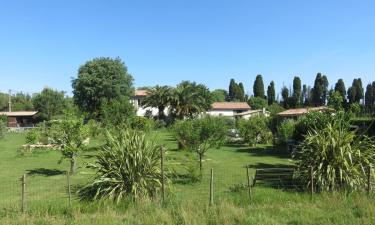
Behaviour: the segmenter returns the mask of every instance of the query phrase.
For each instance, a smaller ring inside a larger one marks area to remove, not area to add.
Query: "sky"
[[[300,76],[303,84],[313,85],[316,74],[320,72],[327,75],[331,86],[340,78],[344,79],[347,88],[355,77],[361,77],[364,85],[375,79],[375,1],[352,1],[338,0],[322,1],[280,0],[247,1],[169,0],[148,1],[80,0],[33,0],[15,1],[0,0],[0,91],[4,92],[10,90],[31,93],[40,91],[46,86],[66,91],[68,95],[72,95],[71,80],[77,77],[77,69],[87,61],[97,57],[121,57],[134,79],[134,86],[174,85],[183,80],[190,80],[205,84],[211,89],[221,88],[227,89],[231,78],[244,83],[247,93],[251,94],[256,74],[262,74],[266,87],[271,80],[275,80],[277,92],[284,86],[292,86],[293,76]]]

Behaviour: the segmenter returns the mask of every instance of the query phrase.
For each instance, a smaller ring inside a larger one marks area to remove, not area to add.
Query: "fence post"
[[[27,209],[26,206],[27,208],[26,203],[26,174],[24,174],[21,179],[22,183],[22,195],[21,200],[22,198],[22,203],[21,207],[22,213],[25,213]]]
[[[160,149],[161,165],[161,186],[162,184],[161,190],[162,188],[161,192],[162,202],[164,202],[165,198],[165,187],[164,170],[164,147],[161,147]]]
[[[213,184],[214,186],[213,182],[214,180],[213,173],[213,169],[211,169],[211,173],[210,186],[210,205],[213,205],[214,201],[213,190]]]
[[[313,174],[314,170],[313,172],[313,166],[311,166],[310,169],[310,178],[311,192],[311,199],[312,199],[314,191],[314,179]]]
[[[367,194],[370,194],[371,190],[371,174],[372,170],[370,165],[368,168],[368,172],[367,177],[368,175],[367,180]]]
[[[71,188],[70,174],[68,170],[66,173],[67,177],[68,191],[69,207],[73,206],[72,205],[72,201]]]
[[[247,183],[248,189],[249,201],[251,204],[251,185],[249,171],[249,167],[247,164],[246,168],[247,174]]]

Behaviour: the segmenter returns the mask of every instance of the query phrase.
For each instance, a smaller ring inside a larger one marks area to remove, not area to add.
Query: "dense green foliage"
[[[271,81],[268,87],[267,88],[267,95],[268,105],[271,105],[275,103],[276,101],[275,85],[274,81]]]
[[[278,140],[280,144],[287,144],[289,140],[293,137],[295,130],[295,122],[296,121],[288,119],[290,120],[285,120],[279,124],[279,125],[277,128],[277,134]]]
[[[51,120],[52,117],[57,115],[61,115],[63,112],[66,106],[64,97],[65,93],[61,91],[54,90],[50,88],[44,88],[41,93],[37,94],[32,100],[34,107],[39,113],[38,114],[38,118],[39,116],[41,120]]]
[[[102,123],[107,126],[114,126],[124,124],[128,124],[131,119],[135,116],[135,111],[134,107],[131,102],[130,102],[128,97],[123,96],[118,99],[113,100],[109,101],[103,101],[102,105],[100,109],[101,115],[100,115]]]
[[[328,93],[328,80],[326,76],[321,74],[322,73],[318,73],[315,80],[313,89],[312,90],[312,104],[315,106],[321,106],[326,104],[326,101]]]
[[[251,96],[248,101],[249,106],[250,104],[251,109],[262,109],[267,107],[268,106],[267,99],[259,97],[255,97]]]
[[[145,134],[129,130],[122,129],[111,132],[107,132],[106,137],[106,142],[97,155],[95,163],[90,164],[90,168],[94,169],[97,174],[93,181],[80,190],[80,194],[83,199],[100,199],[104,198],[113,200],[118,203],[129,196],[136,199],[147,197],[154,197],[161,186],[160,154],[159,147],[153,142],[147,140]]]
[[[369,166],[373,167],[375,154],[375,144],[374,140],[360,136],[356,136],[355,132],[349,130],[349,124],[347,118],[343,114],[339,114],[333,121],[326,123],[324,129],[314,129],[309,131],[305,139],[296,153],[294,158],[298,160],[297,168],[300,178],[306,182],[310,181],[310,167],[312,166],[314,170],[314,182],[319,190],[335,190],[344,188],[347,189],[359,189],[365,186],[367,179],[367,172]]]
[[[235,83],[237,82],[233,79],[231,79],[230,82],[228,94],[226,98],[228,102],[229,101],[240,102],[245,101],[245,93],[243,84],[241,82],[239,83]]]
[[[260,75],[257,75],[253,85],[253,91],[254,97],[258,97],[263,98],[265,97],[264,89],[264,85],[262,75],[258,74]]]
[[[209,149],[214,147],[218,148],[224,144],[226,140],[226,136],[228,131],[226,124],[225,119],[220,117],[213,117],[207,116],[199,119],[179,121],[174,125],[173,130],[175,138],[179,142],[181,146],[185,147],[197,153],[199,157],[200,165],[200,169],[202,169],[202,160],[205,154]]]
[[[251,146],[255,146],[258,144],[264,144],[271,143],[272,141],[272,133],[268,125],[269,120],[267,117],[261,116],[256,116],[247,120],[243,119],[239,120],[238,123],[238,127],[240,135],[244,140],[244,142]]]
[[[224,102],[227,96],[228,95],[226,90],[222,89],[216,89],[211,92],[211,97],[213,102]]]
[[[341,94],[337,91],[333,91],[331,92],[330,92],[327,105],[331,107],[337,111],[339,111],[343,109],[344,104],[344,100]]]
[[[148,94],[145,99],[142,100],[141,105],[147,107],[153,107],[158,109],[158,118],[163,120],[165,116],[164,112],[165,110],[170,104],[171,97],[172,93],[172,89],[168,86],[155,86],[155,87],[149,90]]]
[[[75,104],[83,111],[88,113],[93,117],[99,117],[101,114],[101,108],[104,102],[110,102],[114,100],[119,100],[124,97],[130,98],[133,92],[132,83],[133,79],[131,75],[129,74],[125,65],[119,58],[115,59],[107,58],[96,58],[87,62],[79,68],[78,77],[72,81],[72,84]]]

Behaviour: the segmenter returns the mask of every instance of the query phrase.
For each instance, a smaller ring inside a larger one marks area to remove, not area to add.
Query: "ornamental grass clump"
[[[129,197],[134,199],[138,199],[148,197],[154,197],[161,187],[160,151],[160,147],[154,143],[146,139],[145,134],[140,132],[129,130],[119,130],[106,133],[106,144],[100,150],[96,158],[96,163],[88,165],[96,171],[96,176],[92,182],[80,190],[79,193],[82,199],[110,199],[118,203],[122,200]]]
[[[367,176],[369,167],[373,167],[375,158],[375,144],[374,139],[364,136],[357,136],[355,131],[351,131],[345,118],[338,115],[334,121],[322,129],[315,129],[308,132],[303,142],[294,156],[298,161],[297,165],[298,169],[298,177],[310,186],[310,168],[313,168],[314,185],[321,191],[330,191],[343,189],[352,190],[360,189],[366,187]]]

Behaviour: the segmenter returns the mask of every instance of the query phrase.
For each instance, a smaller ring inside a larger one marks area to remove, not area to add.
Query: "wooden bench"
[[[255,175],[253,179],[253,186],[258,183],[259,183],[274,187],[292,187],[293,185],[293,179],[294,169],[292,168],[258,168],[260,169],[256,169]]]

